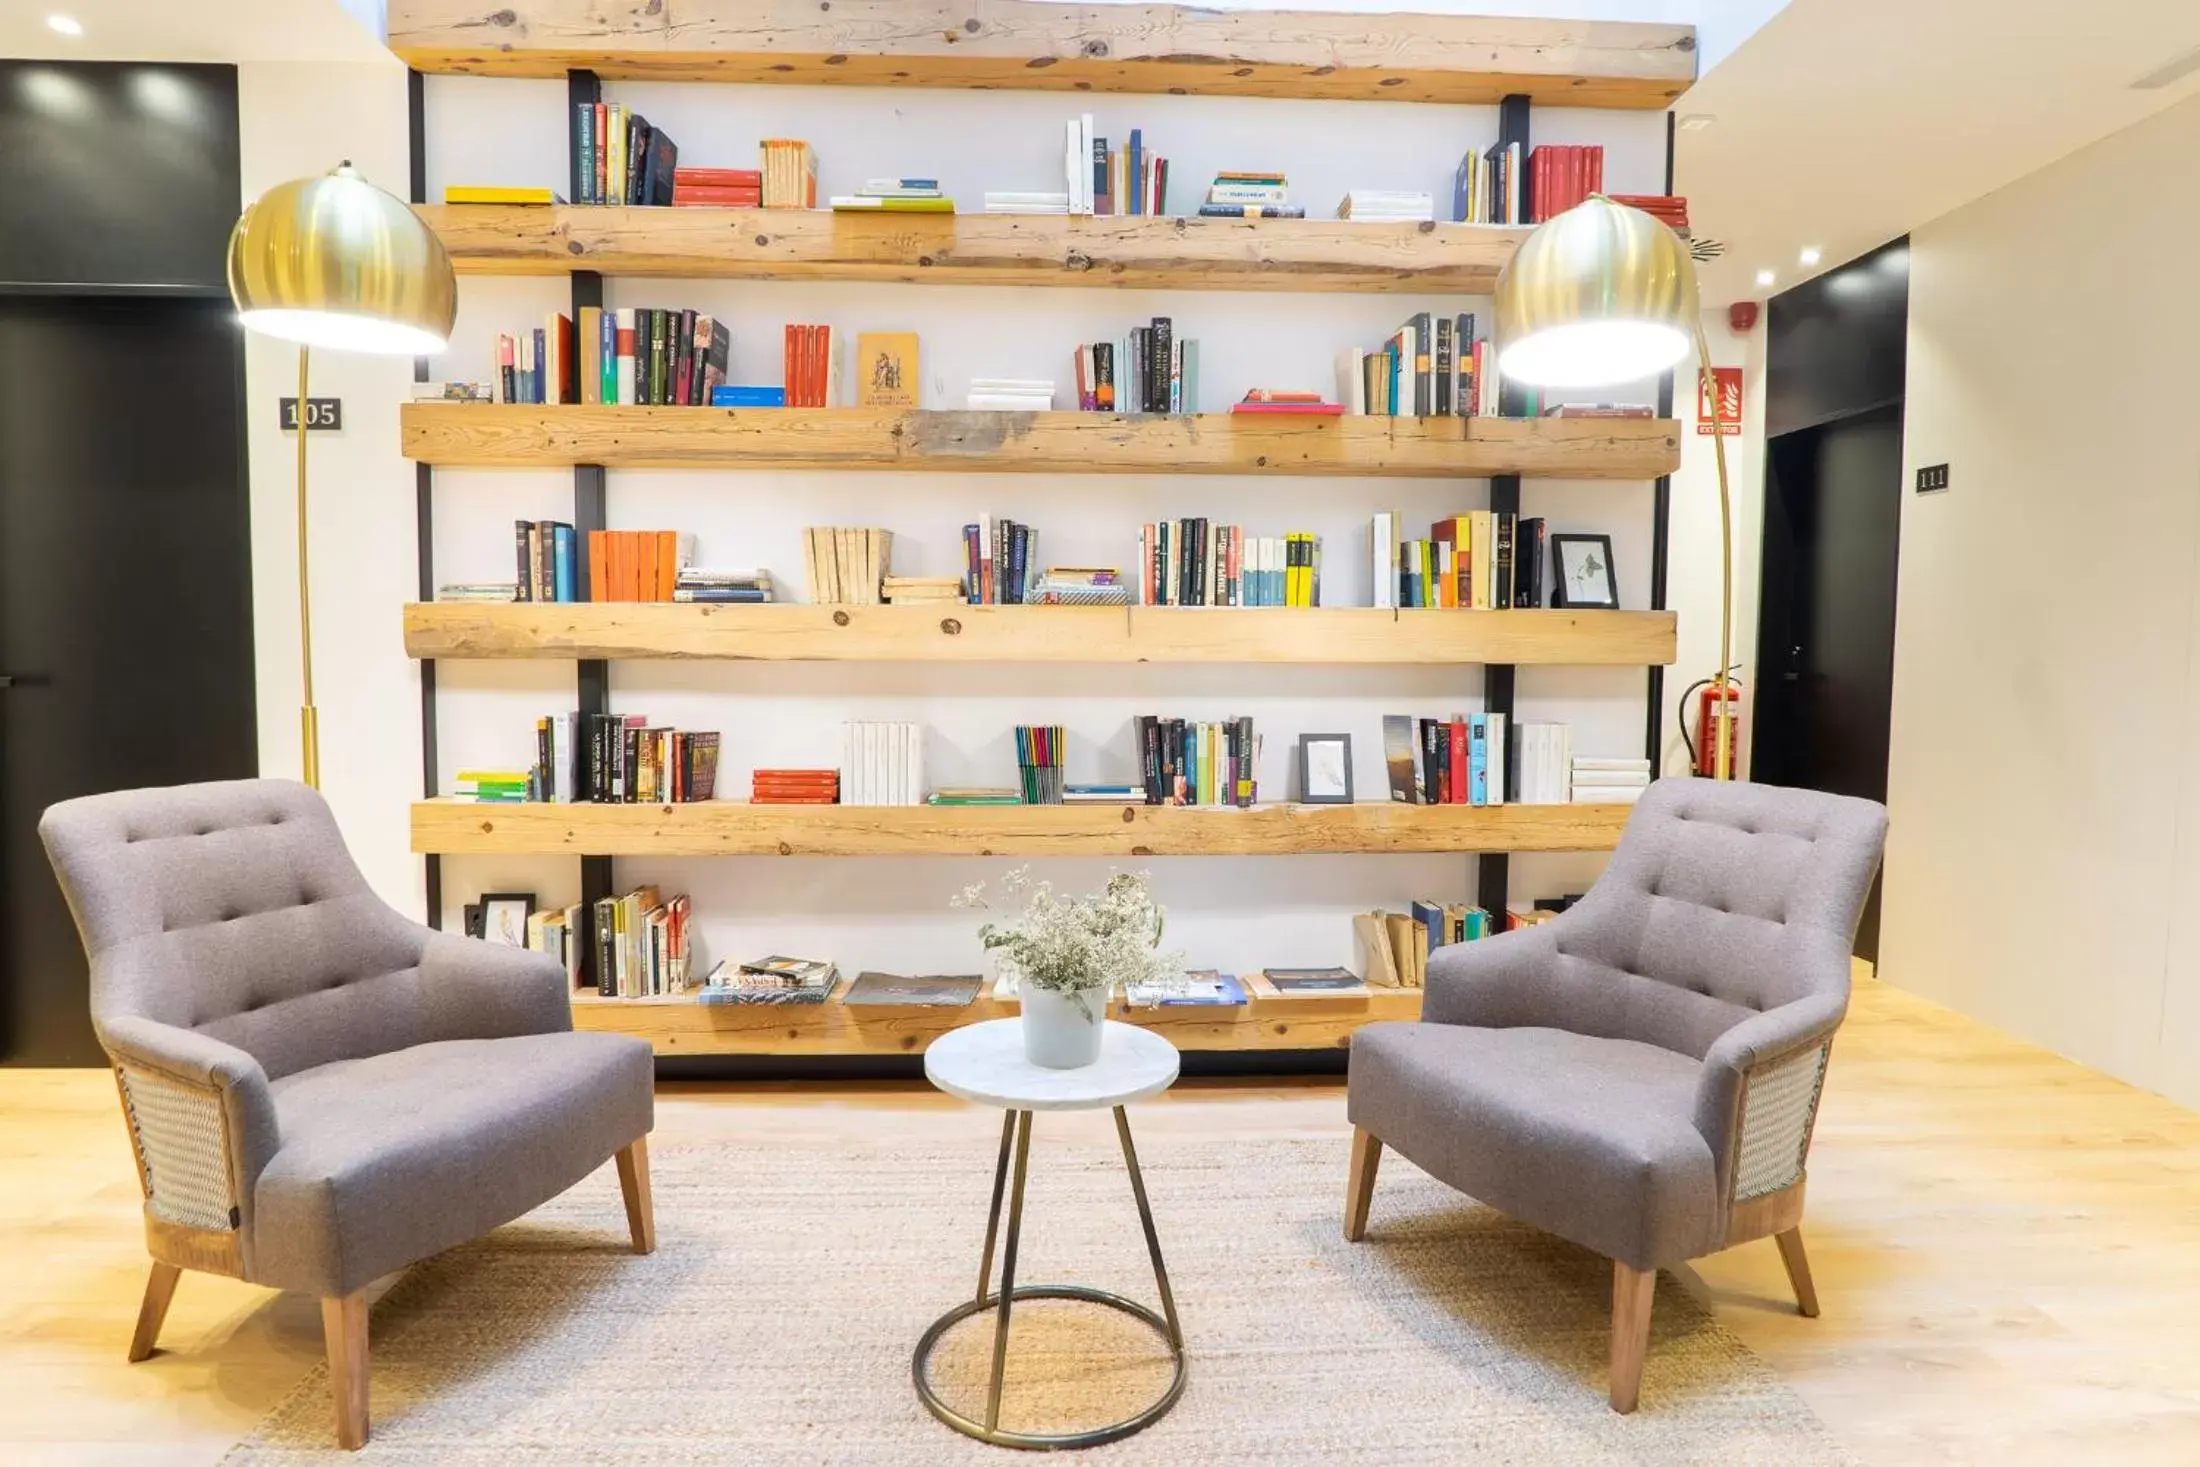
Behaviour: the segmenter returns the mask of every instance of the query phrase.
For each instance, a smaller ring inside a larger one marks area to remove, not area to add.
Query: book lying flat
[[[982,982],[980,975],[932,975],[906,976],[875,971],[861,972],[843,997],[841,1002],[851,1005],[900,1005],[948,1007],[965,1006],[975,999]]]
[[[563,204],[566,200],[549,188],[506,186],[452,185],[445,187],[445,204],[462,204],[548,205]]]
[[[1213,970],[1197,970],[1175,978],[1125,984],[1124,1003],[1136,1007],[1203,1006],[1243,1006],[1249,1001],[1246,990],[1236,977]]]
[[[1265,969],[1266,980],[1277,992],[1285,994],[1343,992],[1363,990],[1365,986],[1361,979],[1346,969],[1333,967],[1314,969]]]

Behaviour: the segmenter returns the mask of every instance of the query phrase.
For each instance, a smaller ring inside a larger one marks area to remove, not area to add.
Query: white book
[[[1572,762],[1572,768],[1578,772],[1588,770],[1636,771],[1647,774],[1651,768],[1651,761],[1646,758],[1608,757],[1584,757],[1576,757]]]
[[[1080,116],[1079,150],[1075,168],[1077,197],[1081,206],[1077,212],[1087,216],[1094,214],[1096,207],[1096,196],[1092,160],[1095,126],[1093,113],[1085,113]]]
[[[1044,412],[1053,410],[1052,398],[1031,395],[985,394],[973,393],[966,400],[966,410],[973,411]]]
[[[1392,514],[1386,511],[1377,513],[1371,518],[1369,538],[1369,560],[1371,583],[1371,606],[1380,609],[1394,607],[1396,574],[1386,574],[1386,561],[1395,553],[1391,550]]]
[[[1367,353],[1364,348],[1352,347],[1339,352],[1336,363],[1337,379],[1337,400],[1345,407],[1347,414],[1364,415],[1367,411],[1365,371],[1364,364]]]
[[[635,404],[635,360],[630,352],[616,357],[616,381],[617,403],[621,405]],[[633,308],[619,308],[616,312],[616,333],[631,342],[635,328],[635,314]]]
[[[1053,204],[1067,207],[1069,200],[1069,194],[1057,191],[987,191],[983,196],[987,202]]]
[[[906,748],[907,764],[904,778],[905,804],[914,805],[922,803],[925,793],[923,775],[923,726],[916,723],[907,726],[907,743]]]
[[[1581,804],[1607,803],[1632,804],[1638,800],[1646,786],[1577,786],[1572,792],[1570,803]]]
[[[969,383],[972,391],[1051,393],[1056,385],[1051,379],[1013,379],[982,377],[973,377]]]
[[[1486,715],[1486,765],[1487,805],[1500,807],[1506,803],[1507,748],[1507,718],[1502,712],[1491,712]]]
[[[1623,771],[1584,769],[1577,764],[1572,771],[1572,784],[1575,790],[1592,787],[1612,788],[1645,787],[1651,782],[1647,771]]]

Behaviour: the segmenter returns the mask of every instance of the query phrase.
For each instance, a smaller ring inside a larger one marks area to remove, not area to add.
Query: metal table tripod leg
[[[1155,1224],[1138,1162],[1125,1108],[1117,1105],[1114,1115],[1121,1145],[1160,1294],[1170,1344],[1181,1352],[1183,1340]]]
[[[1019,1112],[1008,1227],[1003,1253],[1002,1275],[987,1406],[986,1429],[988,1433],[998,1432],[1014,1287],[1014,1283],[1028,1160],[1032,1112]]]
[[[1012,1143],[1016,1127],[1017,1111],[1005,1111],[1003,1129],[982,1256],[980,1278],[975,1299],[981,1306],[989,1295],[992,1267],[1001,1216],[1002,1204],[1009,1173]]]

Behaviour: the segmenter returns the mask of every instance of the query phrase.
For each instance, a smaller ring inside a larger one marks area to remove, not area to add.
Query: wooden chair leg
[[[1636,1409],[1643,1366],[1649,1339],[1656,1270],[1639,1270],[1615,1261],[1610,1366],[1610,1403],[1613,1410],[1626,1415]]]
[[[323,1298],[321,1305],[338,1444],[346,1450],[360,1450],[369,1437],[369,1391],[368,1304],[364,1289],[342,1297]]]
[[[155,1353],[157,1338],[172,1300],[181,1272],[180,1266],[156,1260],[152,1264],[127,1358],[131,1362],[141,1362]]]
[[[1806,1318],[1818,1318],[1820,1309],[1799,1226],[1775,1234],[1778,1247],[1798,1303],[1799,1313]]]
[[[635,1254],[647,1255],[655,1250],[654,1214],[645,1135],[616,1153],[616,1161]]]
[[[1350,1242],[1364,1239],[1383,1143],[1364,1127],[1356,1127],[1353,1135],[1343,1226],[1344,1237]]]

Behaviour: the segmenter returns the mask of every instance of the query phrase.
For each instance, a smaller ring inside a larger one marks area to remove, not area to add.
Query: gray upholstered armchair
[[[1348,1105],[1355,1132],[1344,1224],[1348,1239],[1364,1236],[1381,1148],[1387,1144],[1445,1182],[1508,1214],[1609,1257],[1615,1263],[1610,1401],[1622,1413],[1636,1406],[1656,1270],[1745,1241],[1776,1236],[1803,1315],[1818,1313],[1801,1239],[1805,1162],[1831,1040],[1846,1010],[1854,928],[1881,855],[1887,815],[1877,803],[1808,791],[1702,780],[1656,782],[1635,806],[1614,859],[1587,897],[1552,922],[1484,941],[1446,947],[1431,959],[1422,1022],[1370,1024],[1353,1036]]]
[[[318,793],[290,781],[254,780],[105,794],[52,806],[39,827],[90,957],[93,1021],[116,1070],[139,1170],[152,1269],[129,1357],[148,1357],[183,1267],[321,1296],[340,1442],[355,1449],[368,1437],[366,1288],[373,1280],[520,1216],[616,1157],[635,1251],[654,1247],[645,1140],[654,1118],[650,1048],[625,1036],[573,1033],[562,965],[540,955],[439,933],[403,919],[371,894]]]

